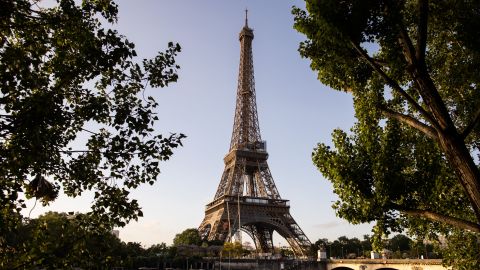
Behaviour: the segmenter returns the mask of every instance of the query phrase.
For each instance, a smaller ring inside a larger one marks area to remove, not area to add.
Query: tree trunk
[[[467,194],[472,204],[472,207],[476,215],[477,223],[480,223],[480,173],[463,141],[458,133],[451,134],[451,132],[446,132],[440,136],[440,144],[449,162],[452,166],[455,172]]]
[[[437,131],[441,148],[445,154],[448,161],[453,168],[459,180],[466,192],[471,202],[471,205],[476,215],[477,223],[480,223],[480,172],[474,162],[464,142],[462,135],[459,134],[450,116],[449,112],[430,75],[423,57],[417,58],[418,53],[423,54],[423,52],[416,52],[409,36],[403,27],[400,27],[399,38],[400,44],[403,48],[403,52],[406,62],[411,66],[407,69],[416,85],[418,92],[434,118],[432,124]],[[417,49],[426,49],[422,47]]]
[[[428,73],[426,66],[423,64],[418,64],[413,74],[419,87],[420,94],[425,103],[429,108],[433,116],[437,122],[437,129],[440,146],[445,154],[448,161],[454,170],[459,180],[466,192],[470,200],[477,219],[477,223],[480,223],[480,172],[475,164],[471,155],[466,146],[462,136],[458,132],[451,118],[447,108]]]

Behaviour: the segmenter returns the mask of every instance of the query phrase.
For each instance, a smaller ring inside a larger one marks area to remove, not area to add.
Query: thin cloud
[[[315,228],[326,229],[334,228],[340,226],[344,225],[344,222],[338,221],[332,221],[324,223],[314,225]]]

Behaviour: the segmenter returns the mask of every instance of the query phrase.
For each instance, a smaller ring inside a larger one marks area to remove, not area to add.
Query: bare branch
[[[430,126],[427,125],[419,121],[413,117],[409,115],[405,115],[394,111],[383,106],[379,108],[382,112],[382,113],[388,117],[396,119],[401,122],[406,124],[422,132],[429,137],[437,141],[438,137],[436,130]]]
[[[419,0],[418,7],[419,20],[418,24],[418,28],[417,32],[418,32],[416,48],[416,58],[418,62],[423,63],[424,63],[427,37],[428,11],[429,13],[428,6],[428,0]]]
[[[465,140],[472,131],[480,122],[480,108],[478,108],[472,120],[465,128],[461,134],[462,139],[464,139]]]
[[[122,154],[137,155],[143,153],[140,151],[133,151],[135,152],[127,151],[107,151],[89,150],[59,150],[58,152],[66,154],[85,153],[99,153],[103,154],[108,153],[118,154]]]
[[[352,41],[351,40],[351,44],[356,50],[371,67],[381,76],[392,89],[396,91],[400,94],[418,111],[419,111],[422,116],[429,121],[432,125],[437,126],[437,124],[434,118],[421,106],[402,88],[398,84],[398,83],[388,76],[373,60],[367,53],[366,51],[357,44]]]
[[[480,233],[480,224],[479,224],[458,218],[445,215],[428,210],[408,209],[406,210],[399,210],[400,212],[410,216],[426,218],[433,221],[444,223],[451,225],[455,227],[468,230],[473,232]]]
[[[80,128],[81,130],[89,133],[95,135],[99,135],[99,133],[94,132],[84,128]]]

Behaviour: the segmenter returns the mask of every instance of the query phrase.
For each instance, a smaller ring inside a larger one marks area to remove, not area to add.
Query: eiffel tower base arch
[[[274,248],[272,236],[274,231],[284,238],[291,247],[296,256],[306,257],[310,244],[309,240],[303,233],[295,221],[289,213],[289,201],[287,200],[252,197],[245,197],[224,196],[207,205],[206,216],[198,229],[201,235],[206,241],[219,240],[223,242],[231,240],[232,234],[241,230],[252,238],[258,251],[262,253],[274,253]]]

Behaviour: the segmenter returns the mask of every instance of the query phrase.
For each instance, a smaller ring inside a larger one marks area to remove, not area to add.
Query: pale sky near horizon
[[[153,95],[160,104],[158,121],[156,128],[160,133],[180,132],[187,135],[183,147],[175,150],[172,159],[160,164],[162,172],[156,184],[143,186],[132,193],[143,208],[144,217],[120,229],[120,238],[125,241],[141,242],[145,246],[163,242],[171,244],[175,235],[188,228],[196,228],[204,218],[205,205],[212,200],[224,169],[223,158],[227,153],[232,131],[239,60],[239,45],[238,35],[244,24],[244,9],[249,9],[249,26],[254,29],[253,55],[258,112],[262,139],[267,141],[268,163],[281,197],[290,200],[290,213],[312,242],[322,238],[335,239],[343,235],[360,238],[365,234],[371,234],[371,225],[367,224],[354,226],[336,217],[331,205],[336,198],[331,185],[318,171],[312,163],[311,153],[318,142],[331,144],[331,133],[335,128],[350,129],[354,122],[351,96],[328,88],[320,83],[309,66],[310,61],[301,58],[297,50],[300,42],[306,38],[293,29],[292,5],[304,7],[304,1],[213,0],[141,1],[118,0],[120,13],[118,25],[114,27],[135,44],[139,59],[154,57],[158,51],[163,51],[169,41],[181,43],[182,51],[176,59],[180,66],[178,83],[162,89],[150,89],[147,93]],[[46,211],[86,211],[92,198],[88,196],[78,199],[60,198],[50,206],[44,208],[37,205],[32,211],[32,218]],[[286,242],[275,235],[274,244]],[[28,204],[27,214],[32,208],[33,203]]]

